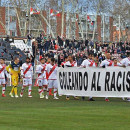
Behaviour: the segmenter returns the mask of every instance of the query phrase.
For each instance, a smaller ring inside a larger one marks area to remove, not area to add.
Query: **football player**
[[[45,64],[45,59],[42,57],[40,60],[40,66],[39,64],[36,68],[36,72],[38,75],[37,82],[39,89],[38,89],[40,97],[40,98],[44,98],[44,91],[47,90],[47,94],[48,93],[48,92],[47,88],[48,84],[46,77],[46,68],[47,64]],[[45,98],[48,99],[48,94],[46,96]]]
[[[0,61],[0,87],[2,85],[3,86],[2,89],[2,97],[3,97],[7,96],[5,94],[5,89],[6,81],[5,76],[8,77],[8,75],[6,69],[5,60],[1,58]]]
[[[14,58],[14,62],[12,62],[8,67],[7,65],[6,69],[9,73],[11,76],[12,86],[13,86],[11,91],[9,95],[12,97],[14,97],[13,94],[14,93],[16,98],[18,98],[17,89],[18,84],[20,75],[20,68],[19,59],[20,58],[16,57]]]
[[[31,93],[32,89],[32,81],[33,73],[33,69],[30,58],[28,56],[26,59],[26,63],[23,64],[21,68],[21,77],[23,80],[23,84],[22,89],[20,95],[20,97],[23,97],[23,94],[25,87],[29,86],[27,87],[29,87],[28,90],[28,97],[32,97]]]
[[[55,58],[51,58],[51,63],[47,65],[48,79],[48,90],[52,89],[53,87],[54,89],[54,99],[59,99],[57,96],[58,83],[57,80],[57,70],[58,68],[56,63],[55,65]]]

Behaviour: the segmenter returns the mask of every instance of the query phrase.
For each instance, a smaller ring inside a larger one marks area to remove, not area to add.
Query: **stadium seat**
[[[24,40],[14,40],[14,45],[12,42],[11,45],[13,45],[17,48],[18,48],[23,51],[25,49],[26,52],[28,49],[26,49],[30,47],[22,41]],[[31,55],[32,54],[32,50],[30,50]]]

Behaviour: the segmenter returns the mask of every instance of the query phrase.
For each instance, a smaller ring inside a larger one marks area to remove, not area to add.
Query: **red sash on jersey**
[[[67,62],[62,62],[61,65],[62,66]]]
[[[49,75],[47,71],[46,72],[46,78],[47,80]]]
[[[26,70],[24,71],[24,75],[28,72],[32,65],[30,64]]]
[[[98,67],[98,65],[99,64],[95,63],[95,66]]]
[[[35,80],[34,86],[39,86],[38,82],[38,78]],[[42,67],[44,68],[40,71],[45,71],[46,66],[46,65]],[[38,73],[38,77],[42,74],[43,73],[39,74]]]
[[[90,65],[88,66],[92,67],[94,63],[94,61],[89,61],[90,63]]]
[[[48,75],[48,79],[50,76],[57,66],[58,65],[54,65],[52,69],[50,71]]]
[[[73,68],[76,62],[75,60],[72,64],[71,62],[71,65]]]
[[[45,71],[46,65],[44,65],[42,71],[41,69],[41,73],[43,71]],[[43,73],[39,74],[38,73],[38,78],[41,74]]]
[[[46,79],[48,79],[48,72],[46,70]],[[48,62],[45,64],[50,64]]]
[[[113,66],[119,66],[117,64]]]
[[[112,61],[108,61],[109,63],[108,67],[109,66],[112,66],[113,62]]]
[[[5,68],[5,66],[3,66],[3,67],[0,71],[1,74],[2,72]]]

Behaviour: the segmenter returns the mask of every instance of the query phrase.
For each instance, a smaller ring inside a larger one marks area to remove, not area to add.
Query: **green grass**
[[[26,90],[23,98],[17,98],[19,99],[9,97],[8,94],[11,88],[9,87],[8,86],[6,93],[7,97],[4,98],[0,97],[0,130],[41,130],[39,129],[46,130],[126,130],[130,129],[130,104],[129,102],[125,102],[120,99],[112,98],[110,102],[106,102],[105,103],[104,98],[95,98],[96,100],[95,102],[91,102],[79,100],[75,100],[74,101],[73,96],[70,101],[66,101],[64,96],[59,98],[61,99],[59,100],[53,100],[52,97],[48,100],[43,99],[39,99],[37,88],[33,88],[33,93],[32,91],[33,98],[27,98],[27,88]],[[19,91],[20,93],[20,89],[19,87]]]

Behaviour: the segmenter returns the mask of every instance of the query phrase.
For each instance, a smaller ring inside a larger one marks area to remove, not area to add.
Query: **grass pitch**
[[[97,100],[94,102],[90,102],[86,101],[78,100],[74,100],[72,96],[70,101],[66,101],[64,95],[62,98],[61,96],[59,100],[53,100],[51,96],[49,100],[41,99],[39,99],[39,97],[38,92],[36,87],[33,88],[33,90],[32,94],[33,98],[28,98],[27,95],[27,87],[24,93],[24,97],[16,99],[17,98],[12,98],[8,95],[11,89],[12,88],[8,87],[6,93],[7,97],[4,98],[0,97],[0,130],[129,130],[130,128],[130,102],[125,102],[121,100],[123,99],[110,98],[110,102],[106,102],[105,103],[104,98],[94,98]],[[19,88],[18,93],[20,93],[21,88]]]

